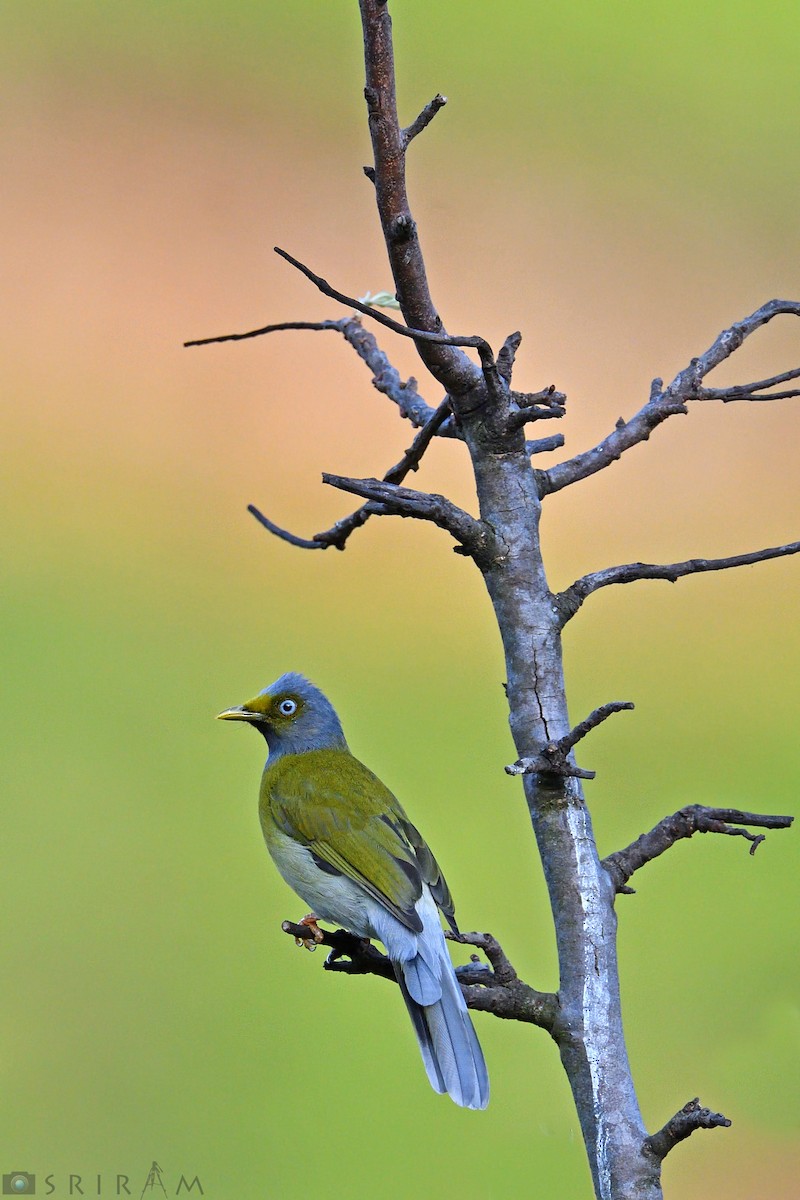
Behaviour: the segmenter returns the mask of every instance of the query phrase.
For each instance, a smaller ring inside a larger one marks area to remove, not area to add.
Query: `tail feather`
[[[448,957],[442,965],[439,1000],[422,1006],[412,995],[407,982],[409,963],[398,963],[395,967],[403,996],[414,1026],[429,1081],[436,1092],[447,1092],[459,1106],[475,1109],[485,1109],[489,1098],[488,1075],[482,1051],[467,1011],[463,996]]]
[[[425,1009],[415,1001],[409,992],[398,963],[395,968],[399,986],[412,1021],[417,1038],[426,1072],[432,1087],[438,1094],[445,1094],[448,1089],[437,1060],[436,1054],[428,1024],[425,1018]]]
[[[435,973],[423,958],[421,953],[417,953],[413,958],[402,963],[402,974],[405,985],[411,997],[420,1006],[434,1005],[442,996],[441,967],[437,962]]]
[[[485,1109],[489,1099],[489,1082],[485,1061],[448,953],[436,905],[428,887],[424,887],[416,908],[423,927],[419,933],[404,926],[382,905],[374,904],[370,913],[370,932],[382,942],[386,948],[412,1021],[429,1081],[436,1092],[449,1094],[459,1106],[476,1109]]]

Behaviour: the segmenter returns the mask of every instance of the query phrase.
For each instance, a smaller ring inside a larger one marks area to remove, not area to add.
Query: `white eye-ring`
[[[293,715],[296,711],[298,706],[296,701],[290,698],[285,698],[278,705],[279,712],[283,715],[288,717]]]

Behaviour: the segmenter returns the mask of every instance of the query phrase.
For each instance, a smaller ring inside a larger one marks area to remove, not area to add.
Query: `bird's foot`
[[[317,947],[324,939],[324,934],[317,923],[319,918],[313,912],[308,914],[297,923],[309,930],[309,937],[296,937],[295,942],[297,946],[302,946],[306,949],[311,952],[315,951]]]

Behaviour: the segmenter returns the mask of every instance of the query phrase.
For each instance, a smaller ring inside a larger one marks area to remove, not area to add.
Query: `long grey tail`
[[[445,960],[439,959],[438,980],[420,955],[409,961],[394,963],[397,979],[413,1024],[429,1081],[436,1092],[449,1094],[456,1104],[470,1109],[485,1109],[489,1099],[489,1082],[485,1061],[447,952],[442,943]]]

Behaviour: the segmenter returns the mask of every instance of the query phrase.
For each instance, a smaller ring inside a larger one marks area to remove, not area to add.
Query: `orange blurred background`
[[[351,295],[391,287],[369,185],[357,6],[197,0],[192,6],[45,0],[1,13],[4,82],[3,490],[7,493],[5,620],[8,765],[1,1033],[3,1171],[52,1172],[62,1195],[70,1172],[143,1180],[153,1158],[174,1176],[199,1174],[207,1196],[406,1196],[410,1190],[495,1198],[520,1185],[565,1200],[591,1194],[577,1123],[554,1049],[537,1033],[478,1017],[494,1086],[491,1109],[476,1119],[429,1094],[400,1005],[381,980],[329,979],[279,932],[281,918],[303,915],[264,855],[255,810],[261,745],[211,720],[289,668],[307,672],[337,704],[352,746],[396,791],[446,867],[463,928],[490,927],[531,984],[557,986],[549,910],[519,787],[501,769],[514,756],[504,719],[500,646],[481,581],[439,531],[405,521],[371,521],[341,553],[308,554],[271,539],[244,511],[248,501],[306,537],[351,509],[347,498],[319,485],[320,472],[380,475],[408,445],[412,433],[337,335],[288,333],[239,344],[183,350],[184,339],[342,313],[271,252],[278,243]],[[749,3],[530,6],[394,3],[402,117],[408,121],[438,89],[451,100],[410,153],[410,190],[437,303],[451,332],[484,334],[495,346],[519,327],[518,387],[567,391],[566,454],[590,446],[645,401],[652,375],[670,378],[725,327],[775,295],[798,295],[796,202],[800,156],[796,137],[798,13]],[[620,898],[620,951],[629,1047],[647,1124],[654,1129],[694,1094],[734,1119],[732,1130],[698,1135],[666,1164],[666,1194],[691,1198],[797,1195],[797,835],[774,833],[751,860],[738,840],[695,839],[641,873],[637,896]],[[638,708],[595,733],[581,760],[599,772],[587,793],[604,854],[690,801],[790,813],[797,783],[797,565],[792,559],[676,583],[609,589],[592,598],[566,632],[571,712],[576,719],[607,699],[634,699]],[[544,531],[552,587],[611,563],[732,554],[797,538],[797,401],[696,406],[604,473],[546,501]],[[753,337],[710,383],[745,382],[798,365],[798,331],[786,316]],[[475,508],[464,448],[444,441],[431,447],[415,483]],[[433,405],[441,399],[407,345],[381,332],[378,340]]]

